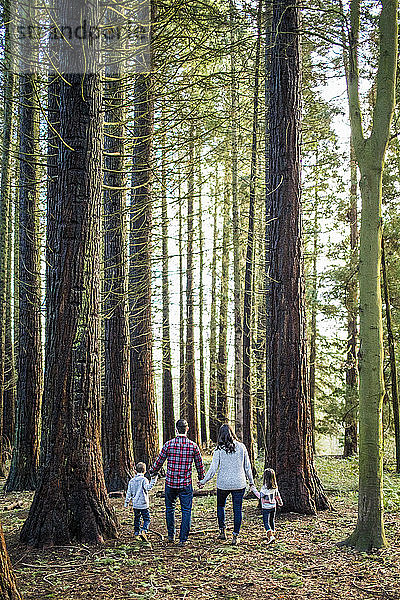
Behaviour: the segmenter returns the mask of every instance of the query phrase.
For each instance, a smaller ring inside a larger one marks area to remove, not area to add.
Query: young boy
[[[147,541],[147,534],[150,522],[149,503],[149,496],[148,491],[156,484],[157,476],[151,479],[150,484],[145,476],[146,468],[146,464],[140,461],[136,466],[136,474],[129,482],[125,502],[125,507],[127,507],[131,501],[134,512],[134,536],[140,536],[143,541]],[[143,521],[142,529],[140,531],[140,523],[142,517]]]

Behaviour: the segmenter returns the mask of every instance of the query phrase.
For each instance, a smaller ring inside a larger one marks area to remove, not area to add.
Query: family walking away
[[[234,524],[231,544],[237,545],[243,514],[242,507],[247,481],[256,497],[260,499],[268,544],[275,540],[275,517],[277,504],[282,507],[282,500],[277,486],[275,472],[271,469],[266,469],[264,473],[263,484],[259,492],[255,486],[249,456],[245,445],[238,441],[231,427],[227,423],[220,427],[217,445],[214,451],[211,464],[206,474],[198,445],[186,437],[189,429],[187,420],[179,419],[176,424],[177,436],[166,442],[154,464],[149,470],[151,482],[145,477],[146,465],[142,461],[136,465],[136,474],[129,482],[125,503],[125,507],[130,506],[134,509],[134,534],[146,541],[150,522],[149,499],[148,491],[156,484],[158,474],[163,464],[167,461],[165,488],[165,510],[168,541],[174,543],[176,534],[175,521],[175,509],[178,498],[181,506],[181,523],[179,535],[179,545],[184,546],[188,538],[191,524],[191,515],[193,498],[192,467],[194,462],[197,471],[200,489],[217,474],[217,516],[219,531],[219,539],[226,540],[225,508],[228,497],[232,497]]]

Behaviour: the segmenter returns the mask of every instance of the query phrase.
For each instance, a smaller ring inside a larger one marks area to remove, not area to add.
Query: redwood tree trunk
[[[172,373],[171,350],[170,323],[169,269],[168,238],[168,224],[167,185],[166,162],[166,144],[165,133],[163,133],[162,146],[161,184],[162,188],[161,192],[162,198],[162,312],[163,316],[162,327],[162,400],[163,440],[165,442],[174,437],[175,431],[175,424]],[[162,126],[165,127],[164,121]]]
[[[127,282],[127,234],[126,211],[126,179],[124,167],[125,115],[124,103],[125,99],[124,86],[125,82],[119,73],[110,74],[106,84],[105,107],[105,128],[104,185],[104,300],[103,304],[104,324],[104,357],[105,361],[104,406],[102,417],[102,444],[104,473],[106,486],[109,491],[124,490],[134,471],[129,384],[129,338]]]
[[[4,80],[3,84],[4,96],[2,145],[0,196],[0,476],[5,476],[3,448],[3,411],[6,356],[5,358],[6,326],[7,279],[6,275],[8,251],[8,228],[9,206],[11,202],[10,190],[11,174],[11,150],[13,107],[13,97],[15,76],[10,67],[10,36],[9,32],[10,16],[10,8],[9,1],[5,0],[3,7],[3,21],[5,29],[4,38]]]
[[[300,186],[300,60],[299,47],[300,11],[298,3],[287,0],[279,0],[274,6],[273,21],[273,34],[275,42],[271,51],[270,144],[270,179],[271,239],[270,289],[271,293],[271,336],[269,340],[269,353],[273,378],[271,385],[271,406],[269,465],[275,469],[279,486],[285,501],[284,510],[313,515],[317,508],[326,508],[328,503],[314,469],[311,430],[311,417],[308,386],[305,317]]]
[[[3,410],[3,432],[4,452],[12,447],[14,441],[16,410],[16,377],[15,354],[15,346],[13,338],[13,323],[12,306],[13,292],[12,287],[13,249],[13,233],[16,235],[15,229],[13,230],[12,198],[10,189],[10,197],[8,201],[7,253],[6,264],[6,296],[5,319],[5,360],[4,383]]]
[[[217,254],[218,232],[217,224],[218,206],[218,173],[217,171],[216,181],[215,200],[213,224],[213,249],[211,271],[211,295],[210,318],[209,356],[209,426],[210,440],[215,443],[217,442],[218,433],[217,428],[217,402],[216,395],[217,391],[216,382],[216,272]]]
[[[186,414],[185,370],[185,343],[184,294],[183,271],[183,226],[182,207],[181,184],[179,167],[178,165],[179,213],[179,393],[180,405],[179,414],[182,419]]]
[[[200,416],[200,431],[201,442],[203,446],[207,445],[206,407],[205,400],[205,374],[204,351],[204,285],[203,281],[204,261],[204,242],[202,204],[202,192],[201,151],[199,150],[197,158],[198,170],[198,179],[197,183],[198,187],[199,203],[198,217],[199,225],[199,360],[200,358],[199,377],[200,390],[199,394]]]
[[[153,95],[151,75],[140,74],[135,78],[134,96],[135,100],[134,145],[130,231],[130,254],[129,277],[130,309],[130,356],[132,423],[135,460],[144,462],[148,465],[153,463],[158,454],[158,432],[155,409],[155,398],[152,347],[151,284],[151,273],[152,171],[153,113]]]
[[[238,136],[238,88],[235,62],[235,47],[236,41],[235,28],[237,24],[235,17],[235,9],[234,0],[230,0],[229,5],[230,33],[230,41],[231,45],[230,54],[231,78],[230,86],[231,90],[231,164],[232,186],[232,224],[233,248],[234,294],[234,327],[235,331],[234,356],[235,365],[234,378],[235,418],[235,432],[239,440],[243,441],[243,351],[242,328],[242,288],[240,211],[238,195],[238,147],[239,143]]]
[[[228,173],[225,169],[224,195],[223,216],[222,251],[221,270],[220,293],[219,327],[218,344],[218,352],[216,369],[217,381],[217,400],[216,425],[219,427],[228,421],[229,415],[227,380],[227,336],[228,314],[229,265],[229,200]]]
[[[197,401],[195,370],[194,318],[193,283],[193,241],[194,195],[194,128],[191,124],[189,136],[189,165],[188,188],[187,221],[187,258],[186,281],[186,305],[187,309],[186,332],[186,360],[185,364],[186,372],[185,380],[186,388],[187,416],[189,427],[188,437],[200,445],[200,440],[198,428]]]
[[[42,389],[41,295],[39,224],[38,220],[39,208],[38,155],[39,149],[39,120],[37,78],[35,74],[20,75],[20,137],[19,218],[19,332],[16,428],[15,445],[9,475],[5,486],[8,491],[35,490],[37,482],[37,472],[39,461],[39,430]]]
[[[243,408],[243,441],[249,453],[250,462],[254,467],[253,420],[253,406],[251,386],[251,355],[252,329],[251,325],[253,306],[253,282],[254,276],[253,272],[254,252],[254,220],[257,166],[257,148],[259,76],[261,43],[261,16],[262,2],[259,0],[257,24],[257,39],[255,65],[255,73],[253,107],[252,145],[249,200],[248,231],[245,272],[243,319],[243,398],[242,402]]]
[[[48,395],[52,398],[48,420],[49,429],[48,446],[39,482],[28,517],[21,531],[21,542],[38,547],[69,544],[73,541],[80,543],[97,543],[116,536],[116,521],[114,512],[108,502],[102,467],[100,440],[100,220],[102,151],[101,76],[90,72],[85,74],[64,74],[60,84],[60,137],[69,144],[60,144],[58,154],[58,177],[55,183],[54,215],[51,236],[53,256],[52,268],[48,270],[46,367],[45,384]],[[93,3],[89,9],[96,11],[97,5]]]
[[[22,597],[18,591],[15,576],[10,561],[5,542],[2,528],[0,524],[0,596],[1,600],[22,600]]]

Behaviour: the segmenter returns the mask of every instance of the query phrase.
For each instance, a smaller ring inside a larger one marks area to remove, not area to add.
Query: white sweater
[[[231,490],[242,489],[246,487],[246,475],[250,485],[254,485],[254,482],[249,458],[247,450],[244,444],[234,440],[235,448],[235,452],[231,453],[227,453],[224,449],[215,449],[213,455],[212,462],[208,471],[203,480],[199,481],[200,484],[206,484],[218,471],[217,480],[217,488],[224,490]]]

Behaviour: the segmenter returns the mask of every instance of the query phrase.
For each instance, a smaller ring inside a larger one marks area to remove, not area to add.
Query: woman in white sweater
[[[226,540],[225,517],[225,507],[227,498],[231,493],[232,497],[234,518],[234,526],[232,544],[236,546],[242,520],[242,503],[246,488],[246,476],[251,486],[254,486],[254,483],[251,466],[247,450],[243,443],[238,441],[232,429],[227,423],[220,427],[217,445],[216,449],[214,450],[212,462],[208,471],[203,480],[199,481],[199,487],[202,487],[217,474],[217,515],[220,532],[219,539]]]

